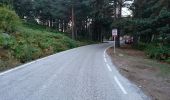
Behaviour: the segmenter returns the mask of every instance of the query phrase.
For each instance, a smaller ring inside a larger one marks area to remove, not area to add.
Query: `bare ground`
[[[113,52],[113,48],[110,48],[107,52],[111,57],[113,62],[117,67],[121,74],[128,78],[128,79],[136,84],[140,88],[144,91],[146,95],[150,96],[152,99],[153,100],[170,100],[170,65],[165,63],[163,63],[149,59],[147,57],[144,52],[136,50],[134,50],[129,47],[125,46],[126,47],[122,47],[116,50],[117,51],[115,55]]]

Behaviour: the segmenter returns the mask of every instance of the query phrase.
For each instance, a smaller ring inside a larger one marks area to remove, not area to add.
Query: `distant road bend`
[[[111,43],[106,43],[102,44],[98,44],[81,47],[59,53],[32,62],[18,67],[14,69],[1,73],[0,74],[0,100],[148,100],[148,99],[137,86],[128,81],[126,78],[122,77],[111,62],[109,57],[105,52],[106,48],[112,45]]]

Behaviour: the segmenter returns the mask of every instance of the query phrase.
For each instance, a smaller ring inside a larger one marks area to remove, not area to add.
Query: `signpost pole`
[[[117,29],[113,29],[112,31],[112,35],[114,39],[114,55],[116,52],[116,37],[118,33],[117,34]]]
[[[115,51],[116,47],[116,36],[114,36],[114,54],[116,53],[116,49]]]

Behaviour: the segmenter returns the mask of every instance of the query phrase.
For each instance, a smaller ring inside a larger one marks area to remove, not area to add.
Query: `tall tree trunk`
[[[74,7],[72,3],[72,39],[75,39],[75,25],[74,12]]]
[[[59,18],[58,23],[58,28],[60,32],[61,30],[61,20]]]
[[[122,5],[123,1],[121,0],[119,0],[117,4],[119,5],[117,5],[118,11],[118,19],[121,19],[122,15]],[[122,31],[121,28],[118,28],[118,34],[116,40],[116,46],[119,47],[120,47],[120,36]]]
[[[48,27],[51,27],[51,22],[49,18],[48,23]]]
[[[63,32],[65,32],[65,21],[63,19]]]

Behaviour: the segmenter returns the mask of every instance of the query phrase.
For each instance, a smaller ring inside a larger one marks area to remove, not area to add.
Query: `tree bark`
[[[74,13],[74,6],[72,4],[72,39],[75,39],[75,26]]]

